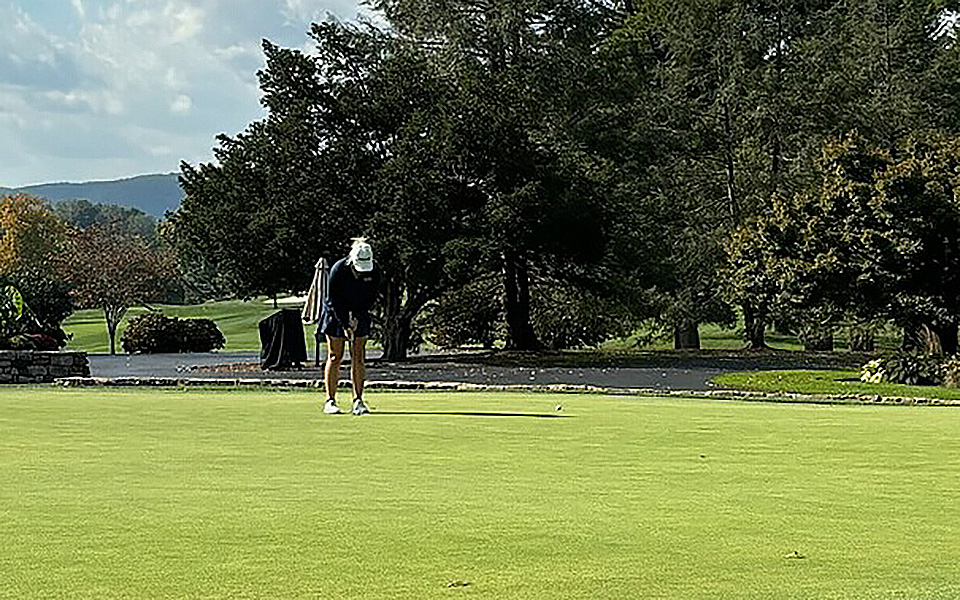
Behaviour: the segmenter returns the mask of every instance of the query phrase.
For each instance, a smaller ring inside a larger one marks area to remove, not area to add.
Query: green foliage
[[[853,370],[843,371],[821,370],[766,370],[729,373],[717,377],[713,380],[716,385],[729,388],[769,392],[781,392],[814,395],[824,395],[845,396],[853,394],[882,399],[890,397],[940,399],[960,402],[960,390],[928,385],[908,385],[885,382],[875,383],[864,382],[860,378],[860,371]]]
[[[14,325],[23,316],[24,305],[21,293],[13,285],[7,285],[0,289],[0,333],[6,333],[10,331]]]
[[[16,286],[3,283],[8,277],[0,276],[0,348],[7,349],[42,350],[56,350],[65,344],[67,337],[57,322],[53,324],[39,319],[36,313],[25,300],[24,296]]]
[[[960,357],[955,355],[946,358],[940,365],[941,385],[948,388],[960,388]]]
[[[851,135],[826,145],[819,164],[823,180],[816,193],[772,198],[767,211],[736,229],[728,240],[728,264],[723,274],[734,299],[752,299],[765,305],[788,322],[818,330],[846,323],[854,325],[879,319],[924,323],[939,334],[945,353],[956,351],[957,308],[960,304],[960,207],[954,199],[960,188],[956,173],[960,165],[960,138],[920,137],[902,142],[893,154]]]
[[[876,384],[881,383],[885,380],[885,372],[883,368],[884,362],[884,358],[878,358],[867,362],[861,368],[860,373],[860,380],[866,383],[872,383]]]
[[[171,255],[145,238],[123,232],[117,224],[95,224],[83,230],[73,231],[69,241],[69,251],[59,257],[61,277],[69,284],[72,296],[79,308],[99,308],[103,310],[110,343],[110,352],[114,353],[117,326],[130,306],[166,300],[177,281]]]
[[[918,150],[899,144],[905,135],[958,131],[960,54],[951,34],[936,29],[956,3],[808,0],[784,3],[651,0],[647,2],[559,0],[375,0],[370,4],[388,22],[384,29],[327,22],[312,27],[313,53],[263,45],[267,65],[259,74],[267,116],[235,136],[219,136],[213,164],[181,165],[185,201],[172,220],[170,232],[193,297],[276,295],[305,290],[317,258],[339,259],[353,235],[370,235],[384,269],[383,336],[385,356],[401,359],[424,320],[447,318],[435,302],[475,281],[498,280],[506,347],[528,349],[542,346],[533,308],[558,302],[554,284],[619,304],[633,316],[651,317],[661,331],[693,331],[701,322],[730,321],[732,303],[740,306],[749,345],[764,347],[765,322],[772,317],[797,332],[824,331],[873,319],[925,322],[943,337],[956,327],[952,253],[958,222],[943,207],[951,149],[924,141]],[[457,333],[444,321],[449,340],[490,340],[478,322]],[[457,270],[457,251],[469,245],[476,260]],[[561,294],[572,312],[581,310],[573,294]],[[818,165],[825,141],[839,135],[844,140],[828,147]]]
[[[868,383],[879,383],[884,382],[908,385],[939,385],[943,379],[943,361],[940,357],[928,356],[913,352],[895,352],[870,361],[861,368],[861,380]]]
[[[55,203],[52,208],[54,214],[70,226],[83,229],[95,224],[113,224],[122,232],[150,239],[154,238],[156,234],[156,219],[138,209],[91,202],[85,199],[75,199]]]
[[[550,284],[538,284],[533,287],[535,292],[531,318],[538,337],[546,347],[555,350],[596,346],[609,338],[626,335],[633,330],[636,324],[631,315],[622,304],[599,298],[584,290],[554,282]]]
[[[167,353],[190,352],[207,352],[225,347],[225,338],[211,319],[180,319],[176,317],[165,317],[162,313],[151,312],[146,314],[132,318],[121,336],[122,349],[128,353]]]
[[[7,283],[17,288],[22,295],[25,306],[29,308],[30,316],[44,326],[55,329],[70,315],[74,307],[68,284],[57,277],[38,269],[32,270],[23,270],[7,275],[0,275],[0,284]]]
[[[498,286],[492,278],[474,280],[464,286],[447,291],[434,303],[430,305],[424,315],[425,329],[424,333],[427,340],[442,348],[454,348],[478,343],[485,348],[492,348],[502,326],[502,304]]]

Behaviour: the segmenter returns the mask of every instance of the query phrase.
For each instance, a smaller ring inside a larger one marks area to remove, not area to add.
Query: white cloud
[[[193,37],[199,33],[203,28],[204,11],[197,7],[188,5],[179,5],[175,2],[171,2],[166,5],[165,16],[173,23],[173,34],[175,39],[180,40],[184,40]]]
[[[76,0],[38,3],[31,0],[0,0],[0,22],[8,24],[0,41],[0,138],[8,142],[0,147],[0,186],[16,186],[47,181],[100,179],[176,170],[180,160],[209,162],[217,133],[235,134],[263,115],[255,73],[264,64],[259,42],[265,38],[286,47],[303,47],[310,22],[331,13],[344,20],[356,17],[358,0]]]
[[[181,95],[177,96],[171,104],[170,109],[173,114],[184,115],[189,113],[193,105],[191,97],[182,93]]]
[[[119,115],[124,112],[124,105],[121,99],[115,94],[108,90],[82,90],[66,92],[52,90],[41,93],[40,97],[48,100],[51,106],[61,106],[70,110],[85,107],[94,114]]]
[[[82,20],[86,18],[86,11],[84,6],[81,0],[71,0],[72,5],[76,11],[80,19]]]

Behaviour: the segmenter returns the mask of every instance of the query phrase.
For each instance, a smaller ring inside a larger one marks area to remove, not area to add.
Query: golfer
[[[349,255],[335,263],[331,268],[328,281],[328,291],[323,304],[320,322],[321,332],[326,336],[327,358],[324,371],[326,396],[323,412],[329,414],[338,414],[342,412],[336,404],[336,392],[339,379],[339,370],[343,358],[346,341],[350,341],[351,369],[351,378],[354,394],[352,414],[361,415],[370,412],[362,398],[365,374],[365,348],[371,325],[370,309],[378,294],[380,279],[380,270],[374,261],[372,249],[364,238],[354,238]]]

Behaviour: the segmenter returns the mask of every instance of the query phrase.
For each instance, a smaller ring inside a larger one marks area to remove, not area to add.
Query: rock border
[[[365,389],[405,391],[413,390],[436,391],[559,393],[712,399],[730,401],[840,405],[950,406],[960,406],[960,399],[951,399],[853,394],[808,394],[784,392],[768,392],[722,389],[704,391],[690,390],[667,390],[652,388],[617,388],[571,384],[532,384],[496,385],[456,382],[378,380],[365,383]],[[130,377],[107,378],[95,377],[66,377],[54,380],[56,385],[69,388],[92,387],[208,387],[244,389],[249,388],[322,388],[322,380],[304,379],[200,378]],[[340,388],[350,388],[350,382],[340,381]]]
[[[87,356],[85,352],[61,351],[14,350],[0,350],[0,384],[16,384],[49,383],[61,378],[73,376],[89,376],[90,372]]]

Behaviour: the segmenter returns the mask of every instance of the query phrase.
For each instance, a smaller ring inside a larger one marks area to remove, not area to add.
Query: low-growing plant
[[[205,352],[223,348],[226,339],[211,319],[179,319],[175,317],[166,317],[154,311],[131,319],[121,337],[122,349],[128,353],[160,353]]]
[[[870,383],[878,383],[885,382],[909,385],[939,385],[942,377],[941,358],[909,352],[898,352],[870,361],[861,367],[861,380]]]
[[[960,387],[960,356],[953,355],[945,359],[941,365],[941,385],[945,387],[956,388]]]
[[[862,382],[879,384],[885,381],[885,372],[883,366],[884,360],[881,358],[877,358],[865,363],[861,368],[861,374],[860,378]]]
[[[25,301],[18,288],[11,285],[0,286],[0,349],[25,350],[55,350],[63,346],[66,341],[66,336],[59,326],[40,322],[31,308]]]

